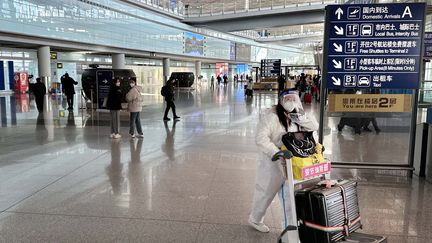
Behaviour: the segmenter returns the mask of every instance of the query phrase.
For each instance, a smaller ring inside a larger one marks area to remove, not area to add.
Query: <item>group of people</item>
[[[128,110],[130,113],[130,126],[129,133],[132,138],[138,137],[139,138],[144,138],[143,134],[140,119],[140,113],[142,109],[143,96],[142,95],[142,88],[136,85],[136,81],[133,79],[129,79],[129,83],[130,89],[125,98],[128,104]],[[123,94],[121,88],[121,82],[120,78],[114,78],[107,97],[106,104],[106,108],[110,110],[111,126],[111,133],[110,137],[114,139],[121,138],[120,131],[120,111],[122,108]],[[138,132],[135,136],[135,129]]]
[[[124,98],[121,87],[121,78],[114,78],[107,97],[106,104],[106,108],[110,110],[111,130],[110,138],[116,139],[121,138],[120,131],[120,110],[122,110],[122,101],[126,100],[130,114],[129,126],[130,124],[129,133],[132,138],[142,138],[144,137],[141,124],[140,111],[141,113],[143,102],[142,87],[138,86],[135,79],[129,79],[129,83],[130,89]],[[165,122],[171,120],[168,116],[169,111],[172,109],[173,119],[177,121],[181,118],[176,113],[176,108],[174,102],[174,88],[175,80],[168,80],[166,84],[162,88],[161,92],[166,102],[166,107],[163,119]]]
[[[46,93],[46,87],[44,83],[42,82],[41,78],[36,78],[36,82],[31,84],[30,80],[34,77],[30,75],[29,80],[29,89],[33,94],[35,98],[37,108],[38,112],[43,112],[44,104],[44,97]],[[67,72],[61,77],[62,92],[65,94],[67,100],[68,108],[69,111],[73,111],[73,106],[74,100],[75,90],[74,86],[78,84],[72,77],[71,78]]]
[[[318,75],[313,76],[311,75],[306,75],[302,72],[301,75],[295,78],[296,83],[295,87],[299,92],[301,101],[304,101],[304,97],[307,92],[308,92],[314,97],[316,101],[319,101],[320,81],[320,76]]]

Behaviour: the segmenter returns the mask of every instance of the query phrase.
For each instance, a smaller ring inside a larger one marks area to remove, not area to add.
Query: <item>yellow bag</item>
[[[315,153],[312,155],[308,157],[304,158],[293,156],[291,159],[292,166],[293,172],[293,176],[295,180],[302,180],[302,169],[305,167],[312,166],[312,165],[325,162],[322,151],[322,145],[318,143],[317,142],[315,149]],[[282,150],[287,150],[287,148],[283,145],[281,149]]]

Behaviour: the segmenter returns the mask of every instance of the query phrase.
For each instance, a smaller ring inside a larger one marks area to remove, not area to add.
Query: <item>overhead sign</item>
[[[423,58],[426,59],[432,59],[432,32],[425,32],[424,37],[424,53]]]
[[[327,61],[326,70],[326,85],[328,89],[355,88],[413,89],[419,88],[419,75],[421,60],[422,37],[424,26],[425,3],[405,3],[403,4],[378,4],[356,5],[330,5],[326,7],[326,36],[325,57]]]
[[[57,52],[50,52],[50,59],[55,60],[57,59]]]
[[[329,112],[410,112],[412,108],[411,105],[412,95],[406,94],[329,94]]]
[[[276,77],[280,75],[281,71],[281,59],[262,59],[261,62],[261,77]]]

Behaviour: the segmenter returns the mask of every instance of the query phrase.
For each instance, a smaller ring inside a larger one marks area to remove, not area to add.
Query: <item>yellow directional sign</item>
[[[329,112],[411,112],[412,106],[412,95],[406,94],[329,94],[329,106],[328,108]]]

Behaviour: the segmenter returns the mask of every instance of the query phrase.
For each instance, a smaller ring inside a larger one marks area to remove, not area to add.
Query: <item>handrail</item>
[[[161,11],[166,12],[175,16],[176,15],[180,17],[184,17],[184,6],[182,1],[174,1],[176,2],[169,0],[129,0],[127,1],[138,3],[136,4],[141,4],[146,5],[153,8]]]

